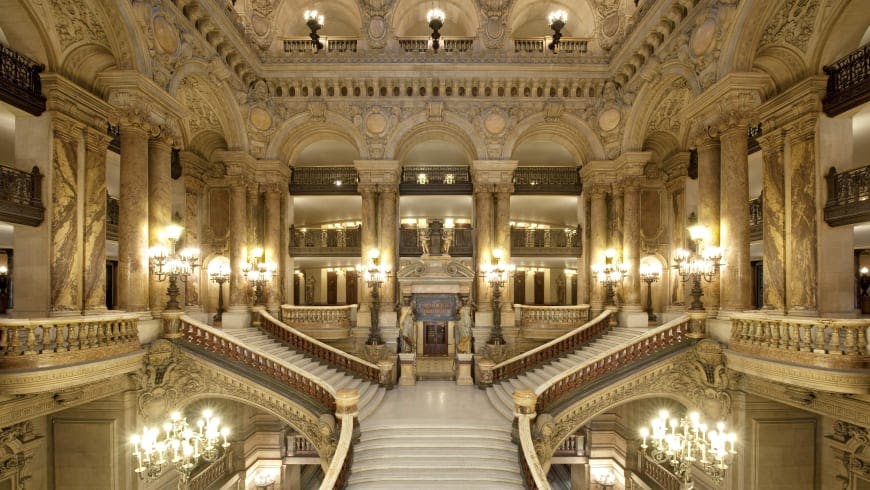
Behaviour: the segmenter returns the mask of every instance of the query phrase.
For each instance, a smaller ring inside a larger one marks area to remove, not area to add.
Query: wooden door
[[[346,304],[357,304],[358,300],[358,292],[357,271],[353,270],[349,270],[345,272],[346,282]]]
[[[446,322],[424,322],[424,339],[425,337],[424,352],[425,355],[447,355],[447,326]]]
[[[327,305],[337,305],[337,273],[333,271],[327,271]]]
[[[544,272],[535,272],[534,279],[534,304],[539,305],[545,304],[544,293]]]
[[[514,273],[514,304],[525,304],[525,271],[519,271]]]

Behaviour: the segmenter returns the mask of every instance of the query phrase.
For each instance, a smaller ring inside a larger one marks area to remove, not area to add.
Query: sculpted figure
[[[464,305],[460,309],[459,332],[459,340],[457,346],[457,352],[462,353],[471,353],[472,329],[473,324],[472,315],[472,309],[470,301],[466,301]]]
[[[412,301],[411,306],[402,308],[400,323],[401,348],[401,352],[406,353],[414,353],[416,349],[415,335],[416,336],[415,320],[413,311],[414,307],[414,302]]]

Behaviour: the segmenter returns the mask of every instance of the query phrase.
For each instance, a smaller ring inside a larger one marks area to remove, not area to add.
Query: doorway
[[[424,322],[424,355],[431,356],[446,356],[448,352],[447,339],[447,322]]]

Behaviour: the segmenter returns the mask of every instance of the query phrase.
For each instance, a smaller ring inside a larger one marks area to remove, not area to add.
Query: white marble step
[[[393,489],[408,490],[449,490],[453,489],[462,490],[521,490],[525,488],[522,484],[515,484],[504,482],[497,482],[475,481],[473,483],[462,481],[441,481],[436,483],[417,480],[404,480],[398,479],[394,481],[380,481],[355,483],[352,488],[360,490],[389,490]]]

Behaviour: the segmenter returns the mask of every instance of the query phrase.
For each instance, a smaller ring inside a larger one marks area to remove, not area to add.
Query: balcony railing
[[[324,46],[322,49],[328,53],[334,53],[338,54],[347,53],[357,53],[358,39],[351,37],[329,36],[323,36],[319,39]],[[289,54],[296,55],[312,54],[316,52],[313,41],[308,37],[294,37],[284,39],[284,51]]]
[[[831,167],[826,177],[828,193],[824,211],[825,221],[832,226],[855,224],[870,220],[870,165],[843,172],[837,173],[836,168]]]
[[[550,340],[566,333],[589,321],[590,305],[564,306],[545,306],[523,305],[518,304],[514,306],[516,314],[516,323],[523,338],[535,340]]]
[[[761,240],[763,237],[763,198],[761,197],[749,201],[749,237],[751,241]]]
[[[870,353],[867,348],[867,330],[870,326],[870,320],[860,319],[805,318],[795,317],[783,317],[779,318],[752,314],[733,315],[730,345],[731,350],[766,359],[780,361],[802,366],[838,369],[867,369],[870,365]]]
[[[294,256],[326,256],[359,257],[361,252],[361,227],[324,229],[316,229],[296,228],[291,224],[290,231],[289,255]]]
[[[285,324],[305,334],[320,340],[335,340],[349,338],[352,325],[352,311],[356,310],[357,304],[340,306],[305,306],[281,305],[282,319]]]
[[[823,68],[828,77],[826,95],[823,101],[823,109],[828,116],[832,117],[862,104],[870,100],[870,43],[865,45],[830,65]]]
[[[319,455],[316,448],[310,441],[300,434],[293,434],[291,435],[287,435],[286,440],[287,445],[286,450],[286,457],[315,457]]]
[[[105,359],[137,350],[140,346],[138,334],[138,316],[134,314],[100,316],[40,319],[0,320],[0,368],[9,369],[18,369],[44,367]]]
[[[403,225],[400,229],[399,244],[399,254],[403,257],[417,257],[423,255],[423,249],[419,239],[419,232],[417,228]],[[454,230],[454,238],[449,250],[449,255],[453,257],[471,257],[473,254],[473,229],[466,227],[456,227]],[[441,246],[439,240],[438,250],[432,245],[430,245],[430,255],[439,255]]]
[[[539,37],[535,38],[520,38],[514,39],[514,53],[543,53],[548,51],[548,46],[552,39],[551,37]],[[582,38],[562,37],[559,44],[558,53],[568,55],[580,55],[588,52],[588,39]]]
[[[46,99],[42,94],[40,74],[45,67],[31,59],[13,50],[4,44],[0,43],[0,99],[16,107],[36,116],[41,115],[46,109]]]
[[[474,37],[460,37],[442,36],[440,40],[441,42],[440,52],[453,53],[462,53],[471,52],[473,48]],[[407,53],[424,53],[431,50],[430,41],[432,40],[427,36],[416,36],[412,37],[405,37],[397,39],[401,50]]]
[[[578,171],[576,167],[560,167],[526,166],[516,168],[513,179],[514,187],[514,194],[547,194],[570,195],[580,195],[582,188]]]
[[[42,200],[42,184],[43,176],[40,172],[38,167],[34,166],[30,172],[23,171],[0,165],[0,221],[5,221],[13,223],[31,226],[39,226],[44,218],[44,206]]]
[[[432,194],[472,194],[472,185],[468,166],[444,166],[404,166],[402,172],[402,179],[400,185],[400,193],[407,195]]]
[[[357,194],[358,175],[355,168],[351,166],[331,166],[329,167],[294,167],[291,178],[290,187],[290,193],[294,195],[353,195]]]
[[[519,257],[524,256],[563,256],[578,257],[582,255],[581,231],[579,226],[575,228],[551,228],[547,229],[537,228],[527,228],[511,227],[511,255]]]
[[[665,467],[657,463],[649,456],[644,453],[638,455],[640,462],[640,469],[639,473],[642,475],[643,479],[655,484],[657,488],[664,490],[680,490],[684,487],[680,478],[675,475]]]
[[[116,241],[118,240],[119,232],[119,226],[120,200],[107,194],[107,199],[106,222],[107,226],[106,231],[106,239]]]
[[[225,452],[221,457],[206,466],[197,473],[191,477],[186,487],[189,490],[206,490],[215,487],[217,483],[226,478],[232,473],[233,468],[232,464],[233,460],[232,456],[230,452]]]

